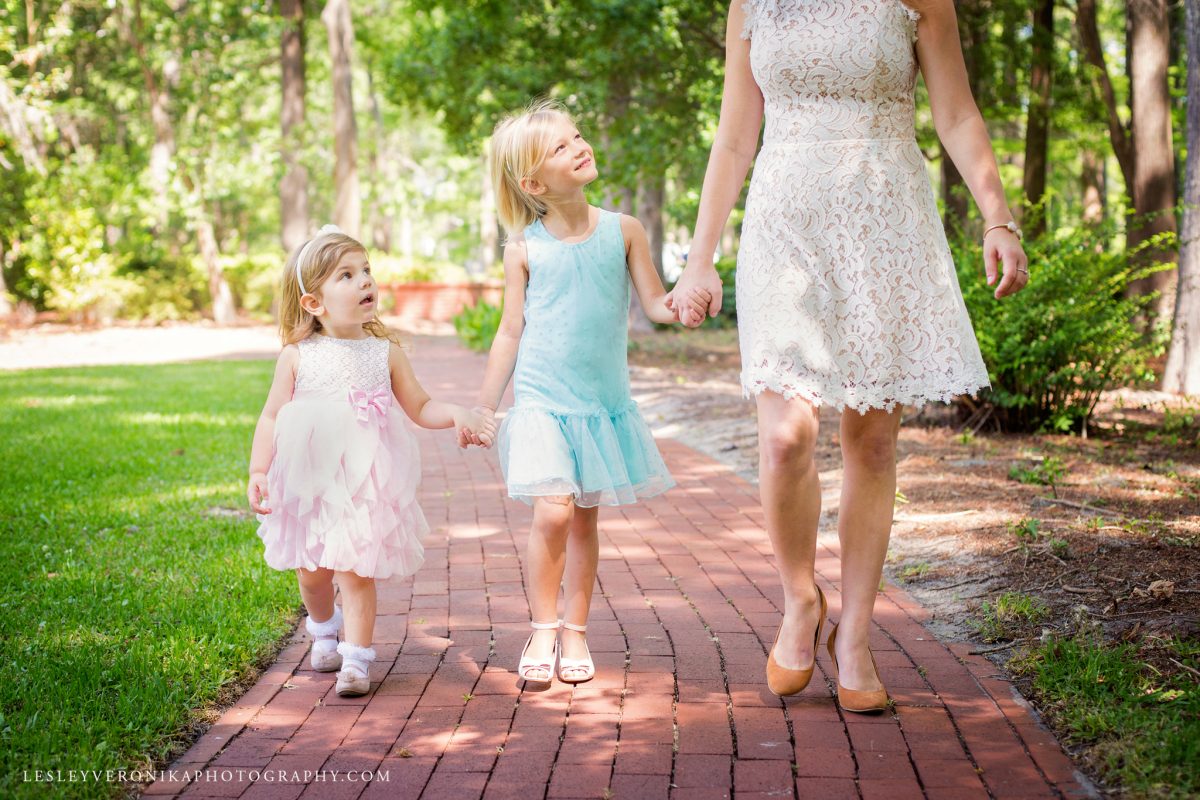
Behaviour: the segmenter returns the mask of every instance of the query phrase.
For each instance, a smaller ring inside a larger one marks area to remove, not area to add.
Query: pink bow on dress
[[[349,391],[349,399],[356,412],[357,420],[362,423],[369,422],[372,410],[374,411],[381,426],[385,426],[387,421],[387,412],[391,405],[391,388],[385,385],[371,391],[367,391],[352,387]]]

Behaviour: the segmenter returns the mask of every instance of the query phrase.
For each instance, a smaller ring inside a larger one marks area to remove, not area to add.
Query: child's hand
[[[471,444],[490,448],[495,441],[497,428],[494,411],[485,407],[477,407],[470,410],[463,408],[455,413],[455,426],[458,432],[459,446],[463,448]]]
[[[676,321],[682,322],[685,309],[690,309],[695,317],[702,319],[707,315],[712,299],[711,293],[706,289],[699,287],[691,287],[688,292],[686,298],[682,304],[677,301],[673,293],[668,294],[665,299],[667,308],[675,313]]]
[[[267,505],[268,499],[267,476],[263,473],[257,472],[250,475],[247,487],[247,494],[250,506],[256,513],[267,514],[271,513],[269,506]]]

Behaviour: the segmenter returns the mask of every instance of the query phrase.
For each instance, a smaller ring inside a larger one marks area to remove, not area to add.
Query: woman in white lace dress
[[[949,399],[989,385],[914,131],[913,92],[918,67],[928,87],[936,130],[983,213],[986,278],[999,298],[1020,290],[1028,280],[1025,255],[1002,188],[989,138],[967,82],[952,0],[740,0],[729,7],[726,73],[719,128],[712,148],[688,265],[675,292],[701,286],[713,292],[712,315],[720,311],[720,283],[709,256],[755,160],[738,257],[736,291],[744,393],[757,401],[760,455],[760,491],[784,591],[784,618],[768,659],[767,684],[779,695],[797,694],[809,682],[826,606],[813,577],[820,494],[814,457],[819,405],[840,409],[844,472],[838,521],[841,544],[841,616],[827,643],[837,667],[839,701],[848,711],[880,711],[888,702],[868,647],[873,607],[890,533],[895,486],[895,447],[902,405]],[[703,320],[681,308],[683,322],[696,326]],[[763,145],[754,158],[764,116]]]

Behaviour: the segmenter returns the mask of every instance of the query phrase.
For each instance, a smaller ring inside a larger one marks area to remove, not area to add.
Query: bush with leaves
[[[1154,380],[1148,361],[1163,352],[1167,331],[1161,324],[1148,330],[1145,321],[1153,296],[1125,297],[1125,289],[1131,281],[1167,267],[1161,265],[1137,266],[1138,253],[1106,249],[1113,231],[1097,228],[1081,228],[1025,242],[1032,280],[1020,294],[997,301],[983,278],[981,247],[977,240],[961,236],[951,241],[959,279],[993,388],[980,395],[1003,430],[1083,432],[1103,390]],[[1163,247],[1162,237],[1144,243],[1147,248]]]
[[[458,337],[468,348],[478,351],[486,351],[490,349],[500,323],[502,312],[502,306],[493,305],[480,299],[475,305],[465,308],[452,319]]]

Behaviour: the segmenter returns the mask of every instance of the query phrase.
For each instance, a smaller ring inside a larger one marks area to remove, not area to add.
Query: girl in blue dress
[[[516,401],[502,422],[498,451],[509,495],[533,505],[533,521],[526,559],[532,633],[522,653],[517,673],[526,681],[549,682],[555,673],[566,683],[589,681],[596,672],[584,636],[598,564],[597,506],[629,504],[669,489],[674,484],[630,393],[626,352],[631,280],[647,317],[662,324],[678,321],[654,266],[644,228],[635,218],[588,205],[583,188],[598,177],[592,149],[562,107],[544,101],[501,122],[494,131],[489,154],[500,219],[510,234],[504,252],[505,288],[503,317],[490,354],[479,397],[479,411],[492,417],[511,378]],[[687,298],[693,309],[707,309],[708,294],[700,290]],[[563,618],[557,614],[558,589],[565,575]]]

